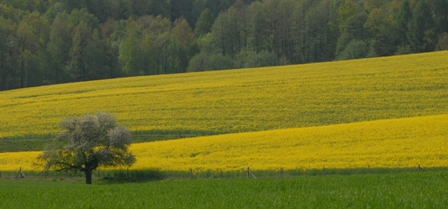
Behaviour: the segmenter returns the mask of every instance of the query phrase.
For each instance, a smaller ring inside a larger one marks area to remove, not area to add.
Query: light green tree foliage
[[[186,20],[186,19],[181,17],[174,22],[174,26],[172,29],[172,35],[174,36],[175,40],[179,42],[179,43],[182,47],[187,48],[191,46],[195,40],[194,34],[193,31]]]
[[[197,71],[212,70],[230,69],[234,67],[233,61],[229,56],[225,56],[220,53],[216,53],[208,54],[204,52],[200,52],[200,53],[196,55],[191,59],[189,63],[189,67],[188,71],[193,72]]]
[[[342,60],[353,59],[366,57],[367,54],[369,49],[367,43],[361,40],[352,40],[338,56],[337,59]]]
[[[99,29],[99,21],[95,16],[91,14],[84,8],[82,9],[75,9],[72,11],[71,12],[67,19],[67,24],[73,28],[80,24],[81,22],[85,22],[86,26],[91,29]]]
[[[17,28],[16,35],[18,43],[18,48],[20,56],[19,61],[19,65],[16,67],[20,69],[19,76],[19,83],[20,87],[25,87],[38,85],[41,83],[40,79],[42,76],[44,70],[45,62],[44,63],[45,58],[44,45],[48,41],[49,37],[50,26],[47,20],[40,15],[38,12],[33,12],[23,17],[23,19],[20,23]]]
[[[364,10],[369,11],[371,11],[375,9],[379,8],[383,5],[385,4],[386,0],[365,0],[363,6],[364,6]]]
[[[148,30],[153,34],[156,36],[158,36],[166,32],[168,32],[171,30],[172,26],[172,24],[168,18],[163,17],[160,15],[153,17],[151,16],[149,17],[150,21],[150,23],[147,29]]]
[[[200,37],[197,41],[197,45],[201,52],[197,54],[190,59],[189,64],[188,71],[190,72],[219,69],[229,69],[234,67],[233,60],[228,56],[224,56],[221,52],[220,47],[216,45],[213,41],[215,37],[210,33]]]
[[[41,78],[45,76],[45,72],[47,69],[47,60],[46,45],[49,40],[48,34],[50,33],[51,26],[47,19],[35,11],[23,17],[23,19],[17,31],[17,36],[21,36],[21,48],[20,50],[22,55],[21,60],[22,60],[21,69],[21,86],[25,87],[30,86],[34,86],[41,85],[43,82]],[[22,30],[19,33],[19,28]]]
[[[344,28],[344,29],[338,39],[337,44],[336,53],[336,57],[339,57],[339,54],[347,47],[350,42],[357,40],[364,40],[368,38],[369,37],[368,32],[364,27],[365,22],[366,23],[367,19],[367,15],[364,13],[359,13],[359,14],[351,16],[347,21],[347,23]]]
[[[193,31],[189,25],[189,24],[185,18],[182,17],[174,21],[174,26],[171,31],[172,40],[171,40],[169,49],[171,53],[170,59],[171,63],[171,68],[170,66],[171,72],[168,73],[175,73],[186,72],[189,60],[191,59],[193,54],[192,51],[192,47],[195,41],[195,37]]]
[[[143,29],[142,33],[143,33],[141,48],[143,55],[139,57],[144,59],[140,62],[144,65],[141,67],[144,72],[148,72],[150,74],[156,74],[167,73],[168,69],[168,60],[170,53],[168,50],[168,47],[172,39],[171,34],[172,25],[170,21],[166,18],[159,15],[155,17],[153,16],[146,16],[142,17],[137,20],[139,27]],[[146,67],[150,66],[150,68]]]
[[[119,58],[122,64],[122,74],[127,76],[132,75],[156,74],[167,73],[180,72],[177,58],[188,59],[188,54],[179,52],[180,43],[175,42],[175,38],[173,35],[170,20],[159,15],[155,17],[147,15],[141,17],[135,21],[130,17],[125,24],[126,30],[125,34],[120,35],[123,37],[119,49]],[[174,33],[187,48],[193,42],[194,36],[192,31],[187,22],[183,18],[182,24],[176,24],[176,29]],[[186,31],[190,34],[179,34]],[[187,66],[181,66],[185,69]]]
[[[296,7],[297,2],[292,0],[280,0],[282,1],[274,0],[268,0],[264,2],[265,7],[264,9],[267,13],[270,18],[271,24],[269,24],[269,29],[272,33],[272,40],[271,47],[272,45],[272,50],[275,54],[276,58],[279,58],[283,56],[288,58],[292,57],[294,43],[291,29],[293,26],[293,22],[291,17]]]
[[[212,27],[211,33],[212,35],[212,41],[217,48],[216,49],[220,51],[224,56],[228,56],[232,57],[236,55],[242,47],[239,42],[241,33],[240,33],[238,24],[242,23],[238,20],[238,11],[233,7],[226,11],[227,12],[220,13]]]
[[[293,48],[294,46],[294,52],[292,57],[291,58],[292,63],[304,63],[305,61],[305,47],[307,43],[306,40],[306,34],[305,30],[306,22],[305,24],[306,14],[306,9],[304,5],[302,4],[297,4],[297,5],[291,17],[292,21],[291,34],[294,38],[294,42]]]
[[[206,10],[202,11],[196,23],[196,26],[194,31],[194,35],[197,37],[203,36],[211,31],[211,28],[213,24],[214,18],[213,20],[212,14],[211,14],[209,9],[204,9]]]
[[[343,32],[347,24],[348,19],[355,14],[356,14],[356,7],[355,3],[351,0],[347,0],[339,6],[338,12],[339,16],[338,20],[339,24],[339,30]]]
[[[64,23],[66,23],[68,16],[68,14],[64,12],[60,12],[55,18],[52,24],[49,35],[50,37],[45,49],[47,54],[47,64],[48,68],[45,74],[46,79],[42,82],[48,84],[53,83],[57,83],[67,81],[67,73],[63,69],[69,59],[69,53],[71,45],[72,39],[68,25]]]
[[[69,76],[71,81],[82,80],[87,80],[86,73],[86,67],[83,58],[83,56],[85,45],[88,41],[90,32],[85,22],[81,22],[74,30],[74,34],[72,40],[72,45],[69,54],[69,61],[65,68],[66,71]]]
[[[305,35],[306,33],[305,42],[305,47],[304,56],[306,62],[312,62],[330,60],[334,58],[334,52],[336,48],[335,44],[337,39],[333,25],[329,15],[327,15],[331,13],[331,3],[324,1],[307,11],[305,19]]]
[[[126,36],[122,42],[120,46],[120,54],[119,58],[122,63],[123,67],[122,66],[122,71],[124,75],[129,75],[133,76],[142,74],[142,70],[140,65],[141,64],[141,55],[139,46],[140,44],[140,31],[139,27],[135,21],[131,17],[127,22]]]
[[[104,58],[104,51],[99,44],[100,41],[99,36],[99,22],[96,17],[88,13],[86,9],[74,9],[67,18],[65,24],[67,24],[71,37],[71,45],[68,54],[68,60],[64,68],[65,71],[68,76],[68,81],[75,81],[96,79],[105,77],[107,76],[98,76],[102,72],[104,68],[107,68],[107,63]],[[91,59],[92,56],[98,59]],[[97,49],[92,51],[92,48],[96,48]]]
[[[370,39],[370,44],[372,47],[372,54],[380,56],[386,56],[391,55],[395,53],[397,49],[397,45],[401,43],[400,36],[399,27],[393,16],[388,14],[385,10],[381,9],[373,9],[369,14],[367,20],[364,24],[364,28],[373,36]]]
[[[249,16],[248,29],[247,29],[249,33],[248,38],[248,44],[249,48],[258,52],[265,50],[270,50],[272,45],[272,31],[270,27],[266,27],[270,25],[268,9],[260,2],[254,2],[249,6],[248,10]]]
[[[169,67],[170,56],[171,56],[170,50],[172,50],[172,45],[171,40],[172,42],[172,37],[169,31],[163,33],[158,36],[157,37],[155,44],[156,42],[157,57],[156,62],[157,64],[158,74],[164,73],[164,74],[168,73]]]
[[[29,63],[35,55],[31,52],[35,50],[32,49],[38,48],[34,45],[38,42],[34,39],[34,36],[31,28],[26,22],[22,21],[20,25],[19,25],[16,33],[19,46],[20,60],[20,87],[27,87],[29,78],[28,75],[30,74]]]
[[[142,66],[145,74],[148,75],[152,74],[156,74],[159,72],[158,71],[155,66],[155,61],[157,57],[157,50],[156,50],[154,41],[151,35],[150,34],[146,34],[142,41],[141,45],[142,51],[142,57],[144,58],[142,61]]]
[[[86,72],[86,78],[90,80],[91,79],[99,79],[111,77],[113,76],[110,71],[112,67],[108,65],[109,61],[105,52],[107,47],[101,40],[99,36],[99,31],[95,29],[92,34],[89,43],[85,47],[83,54],[83,61],[85,66]]]
[[[38,165],[44,166],[45,170],[51,169],[59,171],[67,170],[75,172],[77,171],[84,172],[86,177],[86,184],[92,184],[92,171],[96,169],[100,166],[110,167],[115,166],[131,166],[136,160],[128,148],[131,143],[132,137],[128,129],[123,126],[117,124],[113,115],[99,112],[92,115],[87,115],[77,118],[68,118],[60,122],[60,127],[64,130],[59,135],[56,140],[63,140],[68,142],[65,146],[58,148],[47,148],[42,154],[37,157]]]
[[[239,68],[261,67],[266,66],[272,66],[277,64],[276,57],[274,53],[266,50],[263,50],[259,52],[254,51],[254,50],[245,49],[240,51],[240,53],[236,56],[235,63],[234,67]]]
[[[47,7],[48,1],[36,0],[0,0],[0,4],[8,5],[13,7],[17,9],[25,10],[30,11],[37,11],[41,12],[45,11],[46,7]]]

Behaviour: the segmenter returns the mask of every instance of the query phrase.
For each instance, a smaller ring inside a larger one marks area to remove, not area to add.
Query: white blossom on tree
[[[47,148],[42,154],[38,156],[38,161],[46,170],[51,169],[59,171],[67,170],[84,172],[86,177],[86,184],[92,184],[92,171],[98,168],[98,166],[110,167],[115,166],[131,166],[136,160],[128,148],[131,143],[132,137],[128,129],[123,126],[117,124],[113,115],[106,113],[100,112],[93,115],[88,115],[78,118],[68,118],[60,122],[60,126],[64,131],[57,136],[57,140],[67,140],[68,142],[65,146],[58,148]]]

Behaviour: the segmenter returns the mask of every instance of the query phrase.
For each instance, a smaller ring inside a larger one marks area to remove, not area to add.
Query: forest
[[[256,67],[317,62],[416,53],[448,49],[448,0],[224,0],[21,0],[0,0],[0,90],[4,90],[61,83],[131,76],[179,73],[212,70]]]

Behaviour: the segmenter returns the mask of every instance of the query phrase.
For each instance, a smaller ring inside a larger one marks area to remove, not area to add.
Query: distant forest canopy
[[[448,49],[448,0],[241,0],[34,0],[0,0],[0,90],[52,84],[129,76],[177,73],[195,71],[293,64],[423,52]]]

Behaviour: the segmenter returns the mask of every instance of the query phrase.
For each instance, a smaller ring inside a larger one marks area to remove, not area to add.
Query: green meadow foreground
[[[290,178],[249,179],[245,178],[225,179],[181,180],[166,180],[141,183],[127,183],[87,185],[64,182],[32,182],[20,180],[0,180],[1,187],[0,194],[0,208],[16,209],[31,208],[136,208],[445,208],[448,204],[448,173],[444,171],[425,171],[423,172],[413,172],[389,174],[338,175],[324,176],[306,176]]]

